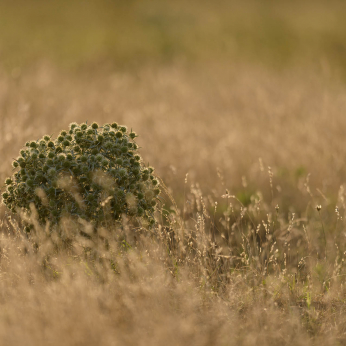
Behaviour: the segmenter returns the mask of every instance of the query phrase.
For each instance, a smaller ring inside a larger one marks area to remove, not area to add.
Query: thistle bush
[[[135,142],[136,133],[116,123],[106,124],[100,128],[96,122],[89,125],[85,123],[80,124],[72,123],[68,131],[62,131],[54,141],[48,134],[40,140],[27,142],[19,157],[13,161],[13,166],[16,171],[13,175],[5,180],[6,190],[2,195],[3,203],[14,213],[23,210],[29,211],[32,203],[37,210],[39,223],[44,224],[49,221],[51,225],[58,224],[63,215],[75,216],[100,225],[109,219],[120,220],[123,214],[149,224],[155,224],[154,213],[160,191],[158,181],[153,174],[154,169],[150,167],[145,167],[141,158],[138,153],[138,146]]]

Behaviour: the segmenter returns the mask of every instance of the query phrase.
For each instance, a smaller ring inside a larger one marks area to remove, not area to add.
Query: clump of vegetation
[[[123,214],[149,224],[155,224],[154,213],[160,191],[158,181],[153,174],[154,168],[145,166],[138,152],[138,146],[135,142],[136,133],[116,123],[106,124],[100,128],[96,122],[89,125],[85,123],[81,124],[71,123],[69,131],[62,131],[54,141],[48,134],[40,140],[27,142],[19,157],[13,161],[13,167],[18,171],[4,181],[7,186],[6,192],[2,194],[4,204],[14,213],[23,210],[30,211],[32,204],[36,208],[39,222],[43,224],[49,221],[51,225],[57,224],[63,215],[71,215],[101,225],[109,219],[120,220]]]

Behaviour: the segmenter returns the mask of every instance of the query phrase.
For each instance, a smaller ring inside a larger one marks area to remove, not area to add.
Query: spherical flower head
[[[135,150],[138,149],[138,145],[134,143],[133,146],[133,147]]]
[[[25,168],[26,166],[26,162],[24,161],[20,161],[19,163],[20,167]]]
[[[12,183],[12,182],[11,178],[7,178],[5,181],[6,186],[7,185],[11,185]]]
[[[54,177],[56,174],[57,173],[55,168],[50,168],[47,173],[49,175],[47,176]]]
[[[105,143],[104,147],[108,150],[110,150],[112,148],[113,144],[109,141]]]
[[[46,157],[44,153],[40,153],[39,156],[40,159],[44,159]]]
[[[64,140],[64,136],[60,135],[59,137],[58,135],[58,142],[63,142]]]
[[[96,156],[96,160],[100,162],[101,160],[102,162],[103,156],[102,154],[101,154],[97,154]]]
[[[65,155],[63,154],[59,154],[58,156],[58,160],[62,162],[63,161],[65,160]]]
[[[69,146],[70,144],[71,143],[67,140],[64,140],[63,143],[64,146]]]
[[[51,211],[53,212],[51,212],[53,216],[57,217],[59,215],[59,211],[55,209],[53,210]]]
[[[154,191],[155,195],[159,195],[161,191],[160,190],[159,188],[155,188]]]
[[[122,154],[123,153],[127,153],[128,151],[128,147],[126,146],[122,146],[121,149]]]
[[[72,136],[71,135],[67,135],[66,138],[68,141],[72,141]]]
[[[2,198],[5,200],[8,199],[9,195],[10,197],[9,193],[5,192],[2,194]]]
[[[36,142],[32,141],[31,143],[30,141],[30,147],[32,148],[36,148],[37,146]]]
[[[78,138],[81,138],[83,136],[83,132],[81,131],[77,131],[79,132],[76,132],[75,136]]]
[[[54,144],[51,140],[49,143],[48,141],[48,147],[53,148],[54,148]]]
[[[96,129],[100,126],[95,122],[93,123],[92,123],[91,127],[94,129]]]
[[[75,176],[77,176],[81,174],[81,170],[80,167],[76,166],[74,166],[73,168],[72,166],[72,171]]]
[[[104,136],[102,135],[98,135],[98,141],[101,142],[104,140]]]
[[[72,159],[73,161],[73,157],[72,154],[68,153],[66,156],[67,159],[71,161]]]
[[[28,179],[26,182],[27,186],[29,187],[33,187],[34,183],[34,180],[32,179]]]
[[[42,138],[47,142],[51,141],[50,140],[50,136],[46,135]]]
[[[67,132],[63,130],[64,131],[61,131],[60,135],[62,136],[66,136]]]
[[[56,146],[55,153],[58,154],[63,152],[63,150],[59,145],[57,148]]]
[[[53,157],[54,159],[55,155],[53,152],[49,152],[48,154],[48,158],[52,159]]]
[[[151,190],[146,190],[145,193],[145,198],[148,200],[152,200],[150,199],[154,198],[154,192]]]
[[[83,155],[80,157],[81,162],[87,162],[88,159],[87,156]]]
[[[154,186],[158,185],[158,182],[155,178],[154,180],[153,178],[152,183]]]
[[[63,167],[67,169],[71,167],[71,165],[70,161],[67,160],[63,162]]]
[[[88,124],[81,124],[80,126],[81,130],[86,130],[88,126],[86,125]]]
[[[122,165],[123,164],[123,160],[121,158],[117,158],[119,159],[116,159],[116,164],[118,165]]]
[[[127,173],[126,169],[122,169],[124,168],[120,169],[118,173],[119,173],[119,176],[124,177]]]
[[[121,128],[120,126],[120,131],[124,133],[126,133],[127,129],[126,126],[122,126]]]
[[[96,148],[94,148],[91,150],[91,154],[93,155],[97,155],[99,152],[100,151]]]
[[[33,153],[31,156],[32,159],[35,160],[39,157],[38,156],[37,153]]]
[[[118,128],[118,124],[115,122],[114,121],[111,125],[112,128],[117,129]]]
[[[131,132],[129,135],[130,138],[133,139],[137,137],[137,134],[135,132]]]
[[[78,124],[74,122],[69,125],[70,130],[74,130],[77,126],[78,128]]]
[[[13,161],[12,164],[13,167],[16,168],[20,165],[19,164],[17,161]]]
[[[125,197],[125,194],[123,190],[120,189],[118,190],[116,196],[117,194],[117,197],[121,198]]]
[[[102,166],[104,166],[104,167],[108,165],[108,160],[104,158],[102,161]]]
[[[123,136],[122,132],[118,131],[116,133],[116,137],[119,138],[121,138]]]
[[[45,147],[46,146],[46,142],[44,140],[40,140],[39,144],[41,147]]]

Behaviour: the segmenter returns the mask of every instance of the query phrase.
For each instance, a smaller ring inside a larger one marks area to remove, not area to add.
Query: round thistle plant
[[[3,203],[14,213],[24,209],[29,211],[32,202],[37,210],[39,221],[43,224],[48,221],[52,224],[58,224],[62,216],[67,214],[72,216],[79,217],[99,225],[109,219],[120,220],[123,214],[142,222],[146,222],[151,225],[155,223],[154,216],[156,201],[160,192],[158,181],[153,178],[153,168],[144,166],[143,162],[138,153],[138,147],[135,142],[136,132],[128,131],[125,126],[120,126],[116,123],[106,124],[101,127],[96,123],[89,125],[72,123],[68,131],[61,131],[58,137],[54,140],[49,136],[44,136],[41,140],[28,142],[24,149],[20,151],[20,155],[12,164],[15,170],[14,174],[5,180],[6,188],[2,195]]]

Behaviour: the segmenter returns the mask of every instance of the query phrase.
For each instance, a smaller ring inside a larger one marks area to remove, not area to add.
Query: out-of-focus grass
[[[64,0],[54,1],[11,1],[5,0],[0,3],[0,63],[10,68],[21,67],[41,59],[49,59],[62,66],[75,67],[106,62],[119,67],[136,65],[146,63],[164,63],[178,60],[192,63],[211,61],[220,61],[232,63],[236,61],[249,61],[277,67],[283,67],[299,63],[325,69],[335,68],[345,74],[346,68],[346,23],[344,19],[346,4],[342,1],[234,1],[148,1],[112,1],[108,0],[68,1]]]
[[[335,80],[346,76],[346,43],[345,3],[341,1],[166,1],[110,1],[104,0],[16,1],[2,0],[0,5],[0,188],[2,193],[4,177],[11,175],[11,162],[26,141],[40,138],[47,133],[55,136],[71,122],[97,121],[103,123],[116,121],[136,130],[143,159],[154,167],[176,202],[163,193],[164,203],[155,230],[136,230],[127,225],[116,230],[112,225],[85,239],[66,221],[66,230],[72,238],[68,249],[62,238],[38,228],[28,238],[11,214],[0,204],[0,343],[6,345],[22,344],[33,345],[115,345],[249,345],[328,345],[345,344],[346,207],[345,178],[346,86]]]

